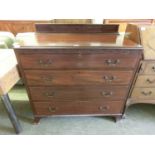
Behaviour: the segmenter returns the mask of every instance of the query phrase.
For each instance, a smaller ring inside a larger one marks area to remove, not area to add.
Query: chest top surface
[[[122,48],[141,48],[140,41],[134,40],[133,37],[132,30],[130,33],[130,31],[123,33],[118,33],[115,24],[115,30],[110,27],[112,25],[65,25],[59,24],[53,25],[55,24],[50,24],[45,28],[49,30],[47,31],[38,31],[30,33],[21,33],[17,34],[16,38],[17,42],[15,44],[15,48],[94,48],[115,48],[113,47]]]
[[[143,26],[138,26],[140,27],[140,31],[141,39],[144,50],[144,59],[153,59],[154,61],[155,57],[155,26],[153,25],[141,25]]]

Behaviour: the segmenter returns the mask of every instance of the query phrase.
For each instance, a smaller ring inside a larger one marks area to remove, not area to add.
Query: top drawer
[[[132,69],[136,67],[135,66],[140,57],[138,53],[130,52],[132,53],[115,52],[95,53],[96,54],[88,53],[81,54],[75,53],[60,54],[52,53],[36,53],[32,52],[34,53],[28,53],[24,54],[20,53],[19,55],[19,59],[21,64],[24,69],[74,69],[78,68],[83,69],[87,69],[91,68],[92,69],[111,68],[128,68]]]
[[[151,74],[149,75],[155,74],[155,61],[143,61],[142,64],[140,72],[142,74],[148,74],[146,75]]]

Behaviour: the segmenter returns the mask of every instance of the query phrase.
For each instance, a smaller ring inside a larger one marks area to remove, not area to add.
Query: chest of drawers
[[[15,52],[18,60],[20,70],[23,76],[36,122],[38,122],[41,117],[59,115],[76,115],[113,116],[117,119],[121,117],[123,113],[128,95],[142,56],[142,48],[131,46],[125,47],[121,46],[115,47],[107,46],[100,44],[103,46],[91,46],[88,44],[76,46],[73,44],[68,46],[63,43],[57,45],[51,46],[46,42],[46,47],[43,41],[30,46],[26,45],[15,48]],[[52,33],[48,34],[41,33],[40,36],[46,38]],[[30,37],[37,34],[32,34],[28,37]],[[24,36],[21,41],[24,42]],[[67,37],[66,40],[70,40]]]
[[[137,78],[134,85],[133,84],[133,89],[131,95],[128,100],[127,103],[126,109],[131,105],[140,103],[151,104],[155,104],[155,38],[155,26],[151,25],[149,26],[144,25],[139,27],[140,29],[141,38],[143,47],[144,47],[144,59],[141,63],[141,66],[139,71],[137,74]]]

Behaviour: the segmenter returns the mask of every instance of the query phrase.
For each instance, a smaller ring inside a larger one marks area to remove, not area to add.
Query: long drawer
[[[141,88],[134,88],[131,96],[133,98],[142,99],[146,100],[144,99],[149,100],[154,100],[155,98],[155,88],[148,88],[145,87]]]
[[[155,75],[139,75],[136,81],[135,87],[155,87]]]
[[[80,86],[76,86],[72,87],[70,86],[66,87],[58,86],[56,87],[29,87],[30,92],[32,100],[35,101],[45,101],[64,100],[70,100],[74,101],[77,100],[83,101],[84,100],[96,99],[113,100],[120,100],[125,99],[128,91],[128,87],[110,87],[92,86],[86,86],[84,87]]]
[[[64,102],[66,101],[60,102],[33,102],[33,103],[35,107],[35,115],[72,115],[85,114],[83,115],[92,114],[99,114],[104,115],[117,114],[117,115],[122,113],[124,106],[124,101],[112,101],[108,102],[103,100],[100,100],[94,101],[91,100],[87,102],[79,102],[81,101],[75,102],[77,101],[69,102]]]
[[[22,66],[22,68],[27,69],[101,69],[105,68],[110,69],[108,68],[114,69],[119,68],[126,69],[126,68],[130,69],[134,69],[137,62],[140,58],[139,54],[137,53],[131,52],[133,53],[122,53],[117,52],[113,53],[113,52],[108,53],[108,52],[97,54],[78,54],[74,53],[64,54],[52,54],[46,53],[40,54],[36,52],[32,53],[28,53],[27,51],[27,54],[20,54],[19,57],[20,62]]]
[[[74,85],[102,85],[100,84],[109,85],[129,85],[133,75],[133,72],[131,71],[90,71],[88,70],[84,71],[78,70],[62,71],[58,71],[40,70],[26,70],[24,71],[27,82],[28,85],[33,86],[45,86],[64,85],[69,85],[67,86]]]

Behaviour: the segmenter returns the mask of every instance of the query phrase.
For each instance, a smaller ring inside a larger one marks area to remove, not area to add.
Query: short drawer
[[[144,88],[134,88],[132,94],[132,96],[130,97],[134,98],[145,99],[149,100],[153,99],[154,101],[155,97],[155,88],[148,88],[142,87]]]
[[[155,87],[155,75],[139,75],[136,81],[135,87]]]
[[[79,100],[96,99],[114,100],[118,100],[125,99],[126,96],[128,91],[128,87],[112,87],[86,86],[84,87],[80,86],[70,87],[72,86],[56,87],[52,86],[54,87],[29,87],[30,92],[32,100],[35,101],[44,101],[63,100],[70,100],[74,101],[75,100]]]
[[[145,74],[155,74],[155,61],[143,61],[141,68],[141,69],[140,73]]]
[[[113,68],[128,68],[132,69],[136,67],[135,66],[139,58],[139,55],[132,52],[132,54],[130,53],[125,54],[117,52],[113,52],[107,53],[109,52],[101,54],[71,54],[73,53],[65,54],[46,54],[48,53],[38,54],[40,53],[19,54],[20,63],[24,69],[74,69],[78,68],[82,69],[92,68],[90,69]]]
[[[76,70],[66,71],[58,71],[40,70],[26,70],[24,71],[27,82],[28,85],[33,86],[45,86],[64,85],[95,85],[102,85],[100,84],[107,85],[129,85],[133,75],[133,72],[131,71],[87,71],[80,71]]]
[[[99,114],[104,115],[117,114],[121,114],[123,110],[124,106],[124,101],[114,101],[106,102],[103,100],[98,100],[94,101],[90,100],[91,101],[83,102],[76,101],[72,102],[37,102],[33,102],[35,109],[35,115],[77,115],[82,114],[80,115]]]

